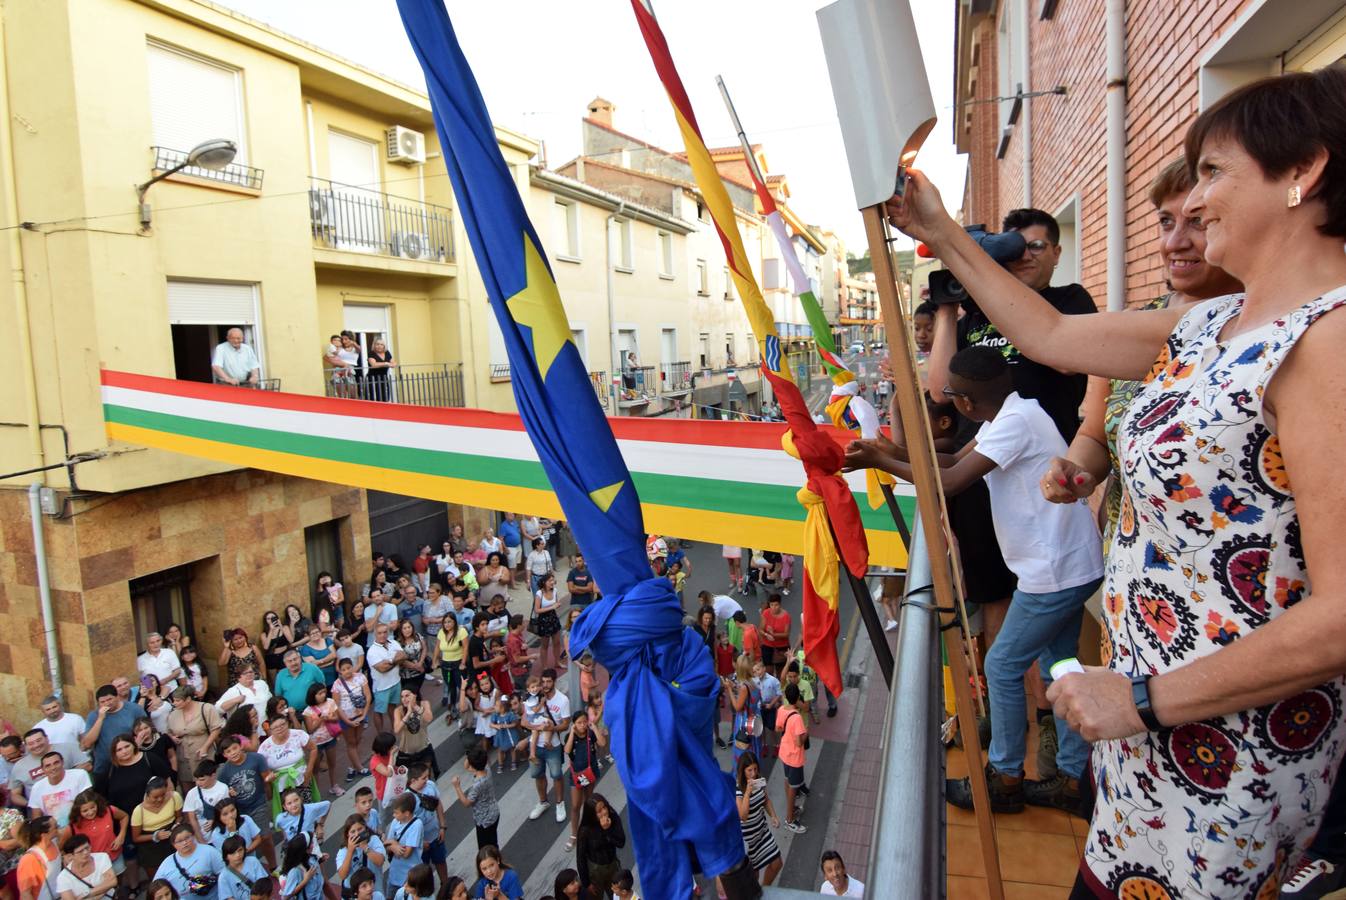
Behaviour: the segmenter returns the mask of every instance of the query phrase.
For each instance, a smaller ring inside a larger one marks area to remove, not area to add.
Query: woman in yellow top
[[[148,779],[144,799],[133,811],[131,817],[131,837],[136,849],[138,862],[145,871],[151,874],[157,871],[159,866],[175,850],[169,840],[172,829],[179,819],[183,803],[180,795],[171,789],[167,780],[158,776]]]
[[[462,678],[462,667],[466,652],[469,636],[467,631],[457,620],[454,615],[450,614],[444,618],[442,626],[437,635],[438,652],[445,688],[440,705],[448,709],[448,714],[451,719],[458,718],[458,699]]]

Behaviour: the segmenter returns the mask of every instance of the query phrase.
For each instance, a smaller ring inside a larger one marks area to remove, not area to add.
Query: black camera
[[[967,291],[960,281],[947,269],[930,271],[928,278],[930,301],[938,305],[955,305],[960,304],[969,298]]]

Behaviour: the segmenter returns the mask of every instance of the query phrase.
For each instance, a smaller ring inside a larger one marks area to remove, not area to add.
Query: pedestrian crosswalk
[[[492,775],[501,815],[496,829],[503,857],[524,882],[526,898],[548,895],[559,871],[576,866],[575,852],[564,848],[570,833],[569,777],[566,773],[566,822],[557,823],[552,809],[534,821],[527,817],[539,798],[525,762],[516,770]],[[809,828],[803,835],[781,827],[774,834],[787,864],[780,881],[788,886],[810,890],[816,887],[819,858],[828,822],[826,781],[835,781],[845,749],[842,743],[815,739],[806,755],[805,775],[809,784],[824,781],[824,790],[815,790],[800,820]],[[445,805],[445,840],[448,851],[447,871],[471,884],[475,881],[476,837],[470,809],[457,802],[450,780],[456,774],[465,779],[464,750],[458,734],[458,724],[441,715],[430,724],[429,734],[442,774],[436,781]],[[357,781],[343,797],[335,799],[328,817],[326,849],[334,857],[339,844],[340,823],[354,810],[354,787],[372,784],[372,777]],[[627,795],[615,767],[607,767],[595,788],[626,823]],[[785,783],[782,768],[773,757],[763,764],[769,796],[783,823],[785,816]],[[632,868],[639,886],[639,873],[630,844],[618,854],[624,866]],[[732,771],[732,750],[715,750],[722,770]],[[701,880],[706,896],[714,896],[713,882]],[[548,798],[555,796],[549,783]]]

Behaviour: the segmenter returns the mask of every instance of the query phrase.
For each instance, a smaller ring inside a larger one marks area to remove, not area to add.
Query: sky
[[[815,15],[821,0],[656,0],[655,8],[709,146],[738,143],[714,80],[723,75],[749,139],[763,145],[770,173],[787,175],[791,205],[805,221],[838,232],[851,252],[862,254],[866,243],[855,201]],[[580,152],[581,119],[590,100],[599,95],[615,103],[614,127],[671,151],[683,149],[672,112],[640,36],[628,0],[512,0],[508,3],[446,0],[451,17],[495,124],[544,141],[547,166],[557,169]],[[425,83],[392,0],[213,0],[243,14],[422,90]],[[951,143],[954,3],[919,0],[913,4],[923,56],[939,120],[916,163],[941,190],[947,206],[956,207],[961,199],[965,164]]]

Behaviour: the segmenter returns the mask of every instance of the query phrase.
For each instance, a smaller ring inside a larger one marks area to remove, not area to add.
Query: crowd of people
[[[21,900],[145,897],[150,900],[281,898],[518,898],[523,882],[501,855],[495,776],[527,766],[538,796],[530,821],[550,813],[568,828],[565,850],[576,862],[556,879],[555,897],[632,897],[635,878],[618,857],[627,840],[621,814],[595,787],[613,761],[603,712],[606,675],[589,654],[569,658],[569,630],[584,607],[602,597],[599,587],[561,522],[506,513],[473,544],[456,524],[438,549],[420,545],[412,558],[376,552],[368,581],[351,590],[328,571],[318,575],[310,601],[264,612],[255,634],[240,626],[227,629],[211,678],[192,635],[175,623],[144,637],[135,672],[98,688],[96,709],[80,716],[49,696],[33,729],[1,738],[0,893]],[[759,760],[779,754],[790,794],[785,827],[803,833],[804,752],[816,681],[796,643],[778,591],[789,591],[788,556],[749,552],[756,574],[737,587],[745,592],[766,591],[752,621],[734,598],[702,592],[700,610],[690,615],[723,682],[722,705],[733,742],[745,849],[768,884],[782,863],[770,828],[780,825],[764,793]],[[455,803],[470,808],[478,850],[475,872],[449,872],[444,815]],[[664,576],[681,596],[692,563],[678,541],[651,534],[648,545],[652,576]],[[464,748],[462,771],[441,772],[429,731],[436,718],[456,726]],[[329,824],[333,801],[354,789],[353,814]],[[511,589],[526,587],[533,602],[520,611]],[[322,849],[331,834],[337,837],[334,855]]]
[[[1073,897],[1321,896],[1341,886],[1346,865],[1346,793],[1337,772],[1346,750],[1337,566],[1327,565],[1345,516],[1331,462],[1346,412],[1328,402],[1346,378],[1336,353],[1346,318],[1334,312],[1346,304],[1346,157],[1346,67],[1259,80],[1224,97],[1198,116],[1187,134],[1184,157],[1163,168],[1150,190],[1168,292],[1136,310],[1102,314],[1080,285],[1051,286],[1061,250],[1058,223],[1041,209],[1013,210],[1002,225],[1025,239],[1021,257],[1000,266],[949,218],[935,188],[917,171],[888,208],[892,225],[925,242],[972,297],[922,308],[927,399],[968,596],[980,608],[991,719],[987,774],[993,809],[1008,813],[1043,804],[1092,819]],[[847,464],[913,477],[900,427],[892,438],[852,443]],[[1102,586],[1103,666],[1078,665],[1084,603]],[[1026,779],[1027,696],[1036,701],[1038,779]],[[963,778],[946,785],[950,802],[971,807],[970,784]],[[1099,524],[1084,503],[1097,493]]]

